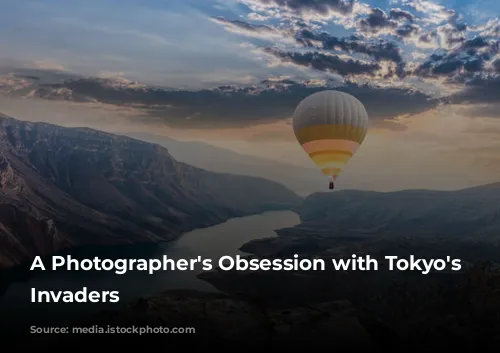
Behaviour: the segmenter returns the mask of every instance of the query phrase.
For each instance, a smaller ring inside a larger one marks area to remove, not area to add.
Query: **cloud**
[[[414,85],[428,85],[431,91],[444,95],[458,91],[471,81],[500,70],[499,44],[500,24],[499,19],[492,19],[484,24],[468,24],[459,12],[429,0],[411,0],[391,1],[392,4],[399,2],[401,7],[392,6],[386,10],[356,1],[327,1],[245,0],[245,4],[251,9],[251,13],[265,15],[269,21],[264,28],[238,21],[238,27],[251,32],[279,33],[286,37],[292,37],[298,46],[287,40],[287,45],[263,46],[262,51],[273,56],[271,68],[294,67],[331,74],[341,75],[344,81],[382,83],[386,86]],[[343,26],[351,35],[333,36],[331,23]]]
[[[93,0],[81,2],[37,2],[21,0],[2,4],[2,12],[10,14],[0,22],[0,55],[15,58],[19,67],[21,59],[28,61],[51,59],[69,71],[95,77],[100,71],[113,71],[122,72],[129,78],[155,85],[196,88],[236,80],[244,71],[253,76],[267,77],[267,68],[249,55],[247,50],[238,47],[241,39],[210,20],[218,15],[210,4],[203,8],[204,1],[190,1],[146,2],[110,0],[105,2]]]
[[[492,65],[494,69],[497,73],[500,73],[500,59],[496,59],[496,60],[492,62]]]
[[[422,14],[423,20],[424,21],[431,24],[439,24],[450,19],[450,17],[454,15],[454,12],[453,12],[441,5],[431,1],[425,0],[401,0],[402,4],[411,8]]]
[[[312,31],[306,24],[297,27],[277,28],[270,26],[255,25],[241,21],[218,20],[220,23],[229,24],[237,27],[238,31],[242,31],[246,34],[254,37],[261,36],[269,38],[271,33],[279,35],[294,41],[302,47],[312,51],[305,52],[289,46],[289,51],[277,47],[269,48],[263,48],[262,52],[272,56],[273,67],[294,65],[298,67],[321,71],[347,77],[364,75],[366,78],[376,76],[386,79],[395,76],[404,77],[406,73],[401,50],[394,42],[388,41],[382,39],[374,40],[355,35],[345,38],[340,38],[333,36],[326,32]],[[398,36],[408,36],[415,30],[406,28],[414,25],[406,25],[400,29]],[[387,61],[398,64],[392,66],[379,61]],[[355,57],[361,55],[365,57]]]
[[[348,59],[346,60],[342,59],[337,55],[331,55],[315,52],[300,53],[283,51],[275,48],[266,48],[265,52],[274,56],[284,63],[292,63],[296,65],[302,66],[315,69],[315,70],[326,71],[344,76],[359,75],[363,74],[372,75],[381,68],[377,63],[366,63],[359,60]]]
[[[384,11],[379,8],[374,8],[368,16],[369,17],[364,18],[359,21],[360,31],[365,32],[376,34],[382,31],[388,31],[389,33],[398,26],[398,22],[390,18]]]
[[[270,40],[275,39],[283,39],[287,37],[286,33],[280,30],[267,25],[258,25],[238,20],[228,20],[222,17],[216,17],[211,19],[216,23],[223,25],[227,30],[233,33],[246,35],[253,37],[257,37]]]
[[[384,8],[353,0],[243,0],[235,2],[227,2],[216,8],[195,2],[174,3],[156,5],[162,9],[124,5],[108,24],[98,8],[81,5],[82,15],[76,26],[69,26],[74,15],[69,4],[57,10],[51,5],[42,4],[45,16],[33,16],[38,12],[28,11],[36,21],[29,25],[37,40],[46,48],[57,48],[79,36],[86,39],[72,51],[64,52],[51,49],[50,54],[36,58],[54,58],[47,68],[83,71],[79,69],[92,61],[95,68],[84,77],[34,83],[4,76],[2,90],[26,96],[31,95],[48,100],[62,100],[94,103],[98,102],[137,109],[147,113],[138,118],[148,123],[159,122],[185,127],[239,126],[284,119],[301,97],[316,90],[342,87],[362,96],[369,106],[380,126],[396,128],[393,123],[382,120],[435,107],[441,100],[435,98],[443,95],[452,104],[495,103],[498,96],[496,82],[500,73],[500,56],[499,49],[500,21],[492,19],[485,23],[468,23],[457,11],[428,0],[411,0],[391,1],[390,6]],[[131,10],[137,10],[142,16],[128,27]],[[141,75],[156,79],[146,84],[140,79]],[[45,41],[48,37],[57,39],[54,43]]]
[[[465,88],[461,91],[453,95],[449,98],[451,103],[460,104],[474,104],[493,103],[500,102],[500,75],[493,75],[489,76],[479,76],[471,80],[465,84]]]
[[[458,110],[460,114],[471,117],[493,118],[500,119],[500,102],[492,102],[494,103],[478,104],[473,104],[469,105],[461,106],[459,110]],[[500,135],[500,129],[498,127],[496,132]],[[490,131],[492,130],[487,130]]]
[[[410,37],[415,36],[420,33],[421,30],[419,26],[412,24],[407,24],[397,29],[395,33],[401,38],[406,38]]]
[[[498,137],[500,133],[500,119],[472,118],[458,110],[463,107],[442,106],[436,109],[424,99],[427,105],[417,108],[415,103],[407,100],[413,94],[407,91],[381,92],[379,97],[373,97],[373,91],[368,87],[351,86],[342,88],[362,99],[371,115],[373,124],[361,148],[349,163],[339,181],[344,187],[357,188],[362,184],[364,188],[383,191],[412,188],[453,189],[494,181],[498,174],[500,162]],[[203,141],[239,152],[306,167],[315,167],[295,141],[288,117],[274,123],[264,119],[247,127],[229,127],[213,117],[212,124],[217,123],[218,128],[202,129],[194,124],[188,129],[165,124],[165,119],[154,119],[139,109],[97,103],[89,104],[80,104],[64,101],[44,101],[33,99],[8,99],[0,97],[0,105],[6,114],[25,120],[46,121],[66,126],[88,126],[115,133],[148,132],[181,140],[192,140]],[[269,99],[288,106],[291,111],[300,95],[295,89],[284,92],[270,91]],[[389,114],[376,109],[382,107],[395,109],[393,119],[381,118]],[[404,106],[414,107],[416,114],[412,116],[406,115]],[[281,78],[273,77],[269,80],[278,84]],[[285,97],[294,93],[296,97],[290,97],[287,104]],[[394,108],[390,102],[400,102]],[[199,118],[208,119],[207,115]]]
[[[449,188],[461,187],[498,177],[500,122],[500,19],[474,17],[466,11],[462,14],[435,1],[421,0],[372,1],[368,3],[351,0],[226,0],[215,5],[208,1],[106,2],[90,0],[83,2],[10,2],[4,10],[10,14],[0,24],[0,51],[16,59],[18,65],[39,69],[9,71],[0,78],[0,105],[2,110],[17,117],[52,122],[68,126],[90,126],[109,131],[144,131],[191,139],[221,141],[228,146],[270,157],[309,166],[311,160],[297,158],[302,153],[291,132],[290,118],[299,101],[312,93],[327,89],[336,89],[352,94],[364,103],[372,123],[367,141],[344,173],[346,183],[357,175],[364,175],[371,185],[381,190],[412,187]]]
[[[11,86],[5,88],[5,92],[11,96],[54,101],[78,102],[84,105],[104,104],[110,107],[114,106],[121,109],[129,108],[142,113],[129,116],[132,122],[146,124],[159,124],[183,128],[210,129],[224,127],[239,127],[284,120],[289,118],[300,100],[313,93],[327,89],[338,89],[354,95],[363,102],[374,120],[390,119],[405,114],[413,114],[430,109],[438,105],[439,101],[421,92],[402,87],[396,88],[362,85],[351,82],[340,84],[326,80],[311,79],[300,81],[290,77],[271,76],[257,84],[230,85],[220,86],[212,89],[192,90],[175,90],[152,87],[124,78],[118,73],[104,73],[103,77],[89,78],[76,77],[54,82],[47,79],[39,80],[35,79],[29,80],[10,75],[4,76],[8,78]],[[311,61],[317,65],[325,65],[325,70],[340,65],[341,69],[367,70],[371,67],[356,66],[355,62],[345,62],[332,56],[329,61]],[[297,60],[309,60],[308,56]],[[13,86],[23,88],[15,91]]]
[[[400,48],[394,43],[383,40],[373,41],[368,41],[360,37],[354,36],[346,38],[339,38],[331,35],[326,32],[314,32],[307,28],[299,28],[294,31],[294,28],[280,29],[265,25],[256,25],[237,20],[234,21],[218,18],[214,21],[221,24],[227,25],[232,28],[231,31],[252,36],[261,36],[268,39],[273,36],[293,38],[297,43],[305,47],[328,50],[335,50],[365,54],[370,56],[376,60],[388,60],[399,63],[403,61]]]
[[[355,0],[317,0],[313,1],[307,0],[242,0],[241,2],[245,4],[255,12],[260,13],[264,12],[273,15],[276,10],[284,10],[292,14],[303,16],[318,16],[327,18],[332,16],[332,13],[343,15],[346,15],[352,13],[355,4]]]
[[[43,60],[35,60],[34,63],[34,67],[39,69],[46,70],[65,71],[66,69],[64,66],[60,64],[56,61],[54,60],[47,59]]]
[[[417,46],[425,48],[437,49],[439,47],[437,31],[432,30],[432,31],[427,32],[420,35],[418,39],[418,43]]]
[[[416,16],[407,11],[403,10],[399,8],[391,8],[389,17],[392,19],[399,21],[405,21],[414,22]]]
[[[499,51],[499,40],[478,36],[471,39],[460,41],[460,45],[455,47],[453,50],[446,51],[441,54],[433,54],[415,70],[415,74],[426,77],[433,76],[444,76],[448,77],[450,82],[462,82],[468,79],[474,79],[471,84],[476,85],[480,82],[485,82],[480,76],[496,70],[493,58]],[[487,70],[485,68],[492,62],[491,69]],[[479,76],[475,75],[477,73],[482,74]]]
[[[296,33],[295,38],[301,44],[307,47],[314,47],[319,48],[314,43],[321,43],[321,48],[327,50],[334,50],[366,54],[376,60],[386,60],[398,63],[403,61],[401,50],[395,43],[382,40],[376,41],[366,41],[361,38],[354,36],[347,38],[339,38],[324,32],[322,33],[315,33],[306,29],[304,29]]]

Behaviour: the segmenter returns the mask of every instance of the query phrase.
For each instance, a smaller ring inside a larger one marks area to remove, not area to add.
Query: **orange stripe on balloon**
[[[338,169],[341,170],[345,167],[346,163],[344,162],[338,162],[331,161],[327,162],[315,163],[319,169],[332,168]]]
[[[319,151],[332,150],[337,150],[348,151],[353,154],[358,149],[359,145],[358,143],[350,140],[338,139],[326,139],[322,140],[317,140],[304,143],[302,146],[308,154],[314,153]]]

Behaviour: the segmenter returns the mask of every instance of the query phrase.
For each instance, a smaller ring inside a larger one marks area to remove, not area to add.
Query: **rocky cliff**
[[[0,268],[12,266],[39,254],[47,254],[67,247],[96,244],[121,244],[170,240],[191,229],[213,225],[231,218],[277,209],[296,208],[303,200],[282,185],[264,179],[211,172],[176,161],[164,147],[121,136],[117,136],[85,128],[65,128],[49,124],[24,122],[0,114]]]

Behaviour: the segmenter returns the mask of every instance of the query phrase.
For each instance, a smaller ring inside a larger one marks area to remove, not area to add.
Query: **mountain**
[[[386,251],[411,253],[417,251],[429,256],[437,253],[457,256],[472,261],[491,256],[500,261],[500,256],[496,255],[500,244],[500,206],[497,201],[500,197],[500,182],[454,191],[408,190],[392,192],[377,192],[348,190],[331,193],[318,193],[308,196],[300,208],[301,223],[295,227],[277,230],[280,237],[273,239],[257,240],[244,246],[245,251],[261,254],[282,253],[292,253],[296,251],[331,253],[338,251],[340,245],[343,251],[374,252]]]
[[[129,133],[125,135],[148,142],[155,143],[166,147],[175,159],[205,169],[216,172],[220,172],[266,178],[280,183],[291,189],[301,195],[305,195],[324,189],[326,184],[325,179],[316,169],[310,168],[303,168],[287,164],[247,155],[240,154],[226,149],[213,146],[202,142],[180,141],[167,137],[146,133]]]
[[[104,312],[88,321],[88,325],[98,322],[100,326],[142,324],[175,326],[196,322],[206,336],[199,341],[204,346],[216,340],[233,339],[245,344],[256,343],[268,347],[275,343],[326,343],[337,346],[347,341],[367,347],[406,350],[410,347],[427,347],[433,345],[472,347],[478,343],[498,345],[500,301],[500,268],[486,261],[492,259],[500,260],[498,248],[500,224],[499,205],[495,202],[500,195],[500,182],[456,191],[409,190],[394,192],[373,192],[345,191],[313,194],[307,198],[300,208],[301,226],[276,231],[279,237],[254,241],[243,247],[244,251],[271,258],[300,256],[327,259],[326,270],[259,271],[251,270],[212,271],[202,272],[198,277],[209,282],[225,294],[210,294],[167,292],[143,299],[119,312]],[[460,271],[431,272],[427,275],[417,271],[392,271],[381,263],[379,270],[334,270],[328,263],[330,258],[349,257],[368,253],[373,259],[385,255],[431,259],[461,258],[463,267]]]
[[[402,351],[417,347],[427,349],[431,346],[477,347],[478,343],[498,346],[500,299],[500,267],[482,261],[462,271],[422,274],[418,271],[387,271],[387,267],[370,271],[356,270],[336,271],[328,267],[325,271],[305,270],[290,271],[256,270],[211,271],[201,273],[199,277],[210,282],[224,293],[201,293],[193,291],[171,291],[143,298],[121,309],[103,312],[86,320],[72,323],[72,327],[142,326],[155,327],[194,327],[197,335],[188,343],[206,348],[207,344],[231,341],[235,343],[256,344],[260,347],[280,346],[308,347],[312,344],[338,346],[345,344],[378,350]],[[478,243],[484,245],[482,250],[469,245],[463,252],[464,257],[482,255],[485,259],[492,240],[498,239],[494,231],[498,226],[497,206],[494,202],[500,189],[500,184],[492,184],[457,191],[445,192],[420,190],[385,193],[348,191],[311,195],[303,205],[301,212],[303,226],[295,233],[280,229],[279,237],[260,244],[270,257],[290,256],[294,252],[313,257],[332,256],[328,251],[336,250],[338,256],[350,256],[356,249],[348,247],[364,236],[371,255],[378,256],[380,249],[390,255],[399,255],[403,249],[412,254],[420,253],[422,244],[430,258],[437,257],[428,250],[441,251],[440,257],[455,256],[455,249],[439,242],[440,234],[458,243],[461,237],[472,240],[474,234],[482,233],[488,237],[480,237]],[[64,346],[78,338],[66,335],[54,335],[53,348]],[[116,347],[131,344],[118,337],[107,343]],[[86,337],[75,345],[81,352],[91,344]],[[408,222],[404,233],[400,233],[399,222]],[[24,344],[40,335],[32,335],[19,341]],[[381,225],[378,230],[373,227],[379,216]],[[385,249],[375,240],[385,238]],[[403,247],[389,249],[398,240]],[[498,249],[492,248],[490,254],[498,256]],[[408,242],[405,234],[415,235]],[[439,241],[426,244],[431,238]],[[162,341],[162,334],[154,337]],[[316,243],[317,248],[307,246]],[[336,246],[331,239],[337,239]]]
[[[232,218],[270,210],[295,208],[302,202],[302,198],[278,183],[259,178],[212,172],[176,161],[164,147],[127,137],[114,135],[86,128],[65,128],[50,124],[19,121],[4,115],[0,116],[0,268],[11,266],[39,254],[47,254],[67,247],[96,244],[121,244],[170,240],[191,229],[213,225]]]
[[[498,344],[500,301],[500,273],[498,264],[500,260],[500,182],[456,191],[411,190],[391,192],[344,191],[314,194],[307,197],[300,210],[301,223],[294,227],[276,230],[278,237],[251,241],[239,250],[253,254],[249,258],[292,258],[324,259],[326,270],[310,270],[274,271],[227,271],[217,270],[201,273],[198,277],[210,283],[222,292],[269,305],[309,305],[341,300],[350,302],[361,324],[380,346],[403,351],[409,347],[448,344],[471,346],[480,342]],[[369,269],[363,268],[356,261],[356,268],[335,269],[331,260],[352,259],[354,254],[358,260],[368,255],[379,262],[377,268],[372,264]],[[398,256],[398,266],[391,269],[385,256]],[[453,270],[451,264],[454,259],[460,260],[461,268]],[[432,264],[431,271],[425,272],[426,266],[420,259]],[[443,260],[444,269],[438,261]]]
[[[500,225],[500,205],[494,202],[500,195],[498,184],[490,184],[456,191],[409,190],[392,192],[343,191],[329,194],[319,193],[312,195],[305,200],[300,212],[300,216],[303,224],[323,225],[338,233],[345,232],[356,234],[379,234],[395,235],[399,230],[404,231],[408,235],[428,236],[438,233],[444,236],[454,234],[462,240],[465,236],[472,239],[489,234],[489,229],[484,226]]]

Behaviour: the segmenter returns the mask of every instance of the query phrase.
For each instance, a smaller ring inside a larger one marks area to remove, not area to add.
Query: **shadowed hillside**
[[[336,247],[342,245],[343,249],[356,252],[385,251],[421,252],[431,254],[441,254],[458,256],[471,261],[484,258],[486,254],[500,260],[497,254],[500,243],[500,207],[497,201],[500,196],[499,183],[453,191],[410,190],[394,192],[342,191],[331,193],[317,193],[306,198],[299,212],[302,223],[292,228],[277,230],[279,238],[258,240],[244,246],[245,251],[261,254],[269,254],[277,251],[281,253],[337,252]],[[476,248],[481,249],[477,254],[472,250]]]
[[[170,240],[191,229],[217,224],[231,218],[278,209],[289,209],[298,206],[303,199],[278,183],[258,178],[211,172],[176,161],[164,147],[130,138],[84,128],[65,128],[43,123],[24,122],[0,115],[0,228],[0,267],[8,267],[39,254],[47,254],[63,248],[87,244],[119,244]]]
[[[294,256],[322,258],[330,264],[331,259],[350,258],[352,254],[361,255],[367,254],[379,260],[380,267],[375,271],[335,271],[331,265],[323,272],[308,271],[266,272],[244,271],[216,271],[201,273],[199,277],[211,283],[221,290],[234,296],[273,306],[295,308],[342,300],[351,303],[359,321],[372,338],[374,345],[386,348],[393,347],[404,348],[410,345],[428,347],[438,343],[463,347],[484,343],[498,342],[500,322],[497,315],[500,311],[499,268],[495,263],[500,262],[500,211],[497,201],[500,196],[499,183],[455,191],[441,192],[437,191],[415,190],[384,193],[355,191],[315,194],[307,198],[300,209],[301,224],[291,228],[277,230],[279,237],[252,241],[240,249],[257,257],[277,258]],[[425,275],[418,271],[390,271],[383,257],[388,255],[408,259],[412,254],[418,259],[444,259],[448,256],[461,260],[462,268],[458,271],[432,271]]]

